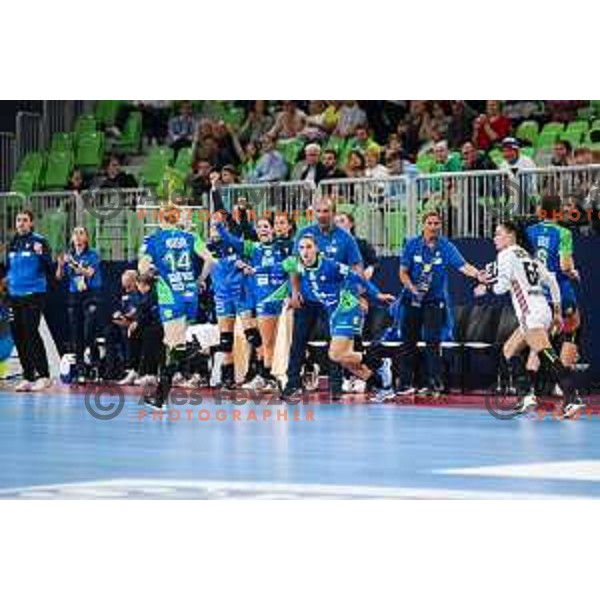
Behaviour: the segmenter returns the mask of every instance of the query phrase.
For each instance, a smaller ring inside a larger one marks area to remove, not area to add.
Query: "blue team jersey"
[[[526,235],[531,251],[539,261],[545,265],[548,271],[555,276],[561,292],[561,304],[565,314],[576,309],[577,301],[575,290],[572,282],[561,268],[561,259],[572,257],[573,253],[573,243],[571,231],[556,223],[543,221],[534,225],[529,226],[526,230]],[[546,290],[546,296],[550,302],[550,294]]]
[[[240,296],[246,283],[244,275],[241,269],[236,266],[236,262],[243,259],[243,250],[244,242],[239,238],[229,233],[222,224],[218,224],[217,229],[220,235],[219,239],[209,241],[207,247],[215,260],[215,264],[211,273],[211,277],[215,296],[218,298],[236,298]]]
[[[362,257],[357,243],[353,236],[340,227],[334,226],[325,233],[318,224],[305,227],[299,231],[295,239],[294,251],[297,252],[299,239],[306,235],[310,235],[315,238],[319,252],[327,258],[337,261],[337,262],[351,266],[358,264],[362,264]]]
[[[555,223],[544,221],[527,227],[526,232],[526,236],[532,252],[539,261],[543,263],[550,272],[556,275],[557,281],[569,279],[561,270],[561,258],[573,256],[573,248],[572,233],[566,228]]]
[[[100,268],[100,261],[98,253],[91,248],[87,248],[83,252],[78,253],[73,249],[68,254],[71,259],[83,267],[90,267],[94,269],[94,274],[92,278],[88,279],[83,276],[75,272],[69,261],[66,262],[64,271],[68,282],[68,289],[70,293],[79,293],[91,290],[96,290],[100,289],[102,282]]]
[[[448,265],[458,270],[465,265],[466,261],[454,244],[445,237],[439,237],[432,248],[426,244],[422,235],[407,240],[400,257],[400,265],[407,269],[410,278],[414,285],[423,292],[422,302],[445,302],[448,295]],[[410,294],[406,289],[405,298]]]
[[[159,280],[158,292],[160,303],[165,302],[165,295],[171,294],[175,296],[195,296],[197,292],[196,280],[198,273],[198,257],[205,247],[201,238],[195,234],[173,228],[160,228],[145,238],[140,251],[140,257],[148,257],[158,272]]]
[[[358,305],[358,292],[360,287],[364,288],[371,298],[376,298],[379,293],[378,288],[371,283],[352,271],[349,266],[319,255],[316,264],[309,267],[305,266],[296,257],[291,257],[284,262],[284,267],[287,272],[297,273],[300,277],[300,293],[307,302],[323,304],[329,311],[333,311],[343,302],[349,309]]]
[[[220,224],[217,228],[221,237],[225,243],[234,247],[236,253],[242,256],[244,261],[248,263],[255,271],[253,275],[246,278],[250,285],[250,289],[257,304],[287,283],[287,274],[283,266],[283,261],[291,255],[293,248],[292,240],[282,238],[276,238],[270,243],[257,242],[248,240],[243,241],[229,232]]]
[[[21,297],[37,293],[44,293],[47,289],[47,277],[51,270],[51,253],[47,240],[42,236],[34,232],[23,235],[16,234],[8,246],[7,259],[7,282],[9,295],[13,297]]]

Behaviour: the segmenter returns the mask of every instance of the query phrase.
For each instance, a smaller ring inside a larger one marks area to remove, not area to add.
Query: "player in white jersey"
[[[488,286],[493,284],[493,293],[500,294],[510,292],[519,325],[503,346],[503,355],[515,373],[525,373],[521,354],[527,347],[538,354],[541,363],[547,366],[548,370],[564,391],[563,413],[568,418],[575,416],[585,405],[576,393],[570,370],[565,367],[551,345],[548,333],[552,325],[560,327],[562,323],[560,301],[560,293],[556,281],[540,262],[536,260],[523,248],[517,245],[517,227],[511,223],[504,223],[497,227],[494,240],[498,255],[497,277],[495,283],[492,278],[488,278]],[[554,316],[547,303],[542,285],[547,286],[551,292]],[[535,400],[531,399],[522,408],[529,411],[535,407]],[[486,286],[477,286],[476,295],[483,295],[487,290]]]

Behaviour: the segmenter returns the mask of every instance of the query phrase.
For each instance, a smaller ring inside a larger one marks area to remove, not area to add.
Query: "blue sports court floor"
[[[56,388],[44,394],[17,394],[10,390],[0,391],[0,498],[491,498],[600,497],[600,416],[583,414],[579,421],[559,421],[550,416],[499,421],[480,408],[472,408],[353,404],[313,404],[297,406],[235,406],[228,401],[219,406],[209,399],[200,406],[180,406],[178,421],[164,414],[162,422],[142,414],[134,396],[127,396],[121,413],[111,420],[97,420],[88,413],[83,394]],[[264,414],[264,410],[287,410],[287,421]]]

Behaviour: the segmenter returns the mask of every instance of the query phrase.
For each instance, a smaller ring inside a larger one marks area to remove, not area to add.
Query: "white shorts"
[[[530,296],[529,301],[529,309],[527,313],[520,315],[519,321],[521,329],[525,332],[533,329],[537,329],[541,328],[547,331],[550,327],[552,323],[552,314],[546,300],[543,296]]]

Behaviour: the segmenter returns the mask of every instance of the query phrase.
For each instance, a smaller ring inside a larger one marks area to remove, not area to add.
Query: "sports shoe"
[[[152,410],[163,411],[167,410],[167,404],[162,400],[155,397],[146,397],[144,401],[144,405]]]
[[[135,370],[131,369],[129,369],[126,373],[125,377],[118,381],[116,385],[123,386],[133,385],[136,380],[137,378],[138,380],[138,375]]]
[[[302,379],[303,386],[305,390],[310,391],[316,391],[319,386],[319,378],[320,368],[318,364],[313,364],[313,370],[309,372],[305,372]]]
[[[365,392],[366,390],[366,381],[362,380],[363,379],[356,378],[353,382],[352,388],[352,392],[361,394]]]
[[[395,397],[396,394],[391,387],[386,389],[380,388],[369,398],[369,402],[379,404],[391,399]]]
[[[342,385],[342,392],[345,393],[352,393],[353,391],[354,379],[352,378],[344,378]]]
[[[42,377],[35,380],[31,386],[31,392],[38,392],[51,387],[52,383],[49,378]]]
[[[23,380],[23,381],[16,385],[15,390],[17,392],[28,392],[32,390],[32,388],[33,382],[31,382],[27,380]]]
[[[192,388],[207,387],[207,381],[199,374],[196,373],[191,376],[189,380],[185,381],[181,387],[188,388]]]
[[[390,358],[384,358],[381,367],[377,371],[381,379],[382,384],[382,388],[386,389],[391,387],[393,382],[393,377],[391,367],[392,362]]]
[[[402,385],[396,392],[397,395],[401,396],[405,396],[414,395],[416,391],[414,387],[409,385]]]
[[[298,396],[302,394],[303,390],[299,387],[294,388],[286,386],[280,395],[280,399],[284,402],[288,400],[296,400]]]
[[[157,376],[153,375],[145,375],[140,377],[139,377],[134,381],[134,385],[139,386],[145,387],[149,385],[157,385],[158,380]]]
[[[172,386],[175,387],[185,387],[186,380],[182,373],[178,372],[174,374],[172,381]]]
[[[260,375],[256,375],[252,380],[242,385],[242,389],[256,390],[263,389],[265,385],[265,381]]]
[[[537,398],[534,393],[530,392],[522,398],[522,405],[520,409],[520,413],[527,413],[531,412],[536,409],[538,405],[537,402]]]
[[[586,407],[585,402],[576,394],[573,399],[569,403],[564,406],[563,411],[563,416],[568,419],[574,418],[580,411]]]
[[[279,389],[278,382],[274,379],[265,379],[264,382],[264,388],[265,390],[274,391]]]

